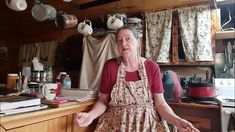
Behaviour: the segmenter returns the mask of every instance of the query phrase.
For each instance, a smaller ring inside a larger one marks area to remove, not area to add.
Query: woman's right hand
[[[80,113],[76,113],[76,120],[75,120],[78,126],[81,127],[85,127],[91,124],[93,120],[89,113],[83,112],[78,112]]]

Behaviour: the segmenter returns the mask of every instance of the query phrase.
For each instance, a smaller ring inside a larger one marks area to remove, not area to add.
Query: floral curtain
[[[178,9],[180,27],[180,31],[182,38],[182,43],[184,50],[185,55],[187,59],[187,61],[191,62],[196,61],[211,61],[213,60],[213,56],[211,44],[211,25],[210,10],[208,5],[203,5],[201,6],[197,6],[182,8]]]
[[[172,10],[168,10],[166,11],[152,12],[148,12],[144,14],[145,22],[145,35],[146,40],[145,47],[145,57],[148,58],[149,58],[158,62],[164,62],[162,63],[170,62],[170,51],[171,37],[172,17]]]

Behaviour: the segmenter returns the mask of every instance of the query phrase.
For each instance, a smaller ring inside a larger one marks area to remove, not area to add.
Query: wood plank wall
[[[68,29],[69,30],[58,29],[55,25],[54,21],[38,22],[32,18],[31,13],[31,9],[33,5],[33,1],[27,1],[28,7],[25,11],[19,12],[14,11],[9,9],[5,4],[5,0],[1,0],[0,3],[1,12],[0,13],[0,47],[8,47],[8,54],[5,58],[0,58],[0,83],[5,83],[7,73],[15,72],[16,73],[20,70],[17,66],[17,62],[20,45],[25,43],[29,43],[45,41],[50,40],[56,40],[59,44],[63,44],[67,37],[71,35],[78,35],[76,28]],[[77,17],[79,21],[84,21],[82,20],[87,19],[96,20],[101,18],[99,17],[104,17],[108,14],[117,13],[124,13],[130,16],[141,14],[141,12],[166,9],[178,7],[180,6],[195,5],[203,3],[212,3],[213,0],[120,0],[116,2],[110,3],[100,6],[93,7],[86,9],[79,10],[79,9],[72,8],[68,5],[62,2],[62,0],[44,0],[43,2],[47,4],[53,5],[57,10],[57,11],[61,10],[69,14],[73,14]],[[74,77],[78,80],[79,71],[67,71],[71,73],[75,73]],[[79,1],[80,0],[74,0]]]

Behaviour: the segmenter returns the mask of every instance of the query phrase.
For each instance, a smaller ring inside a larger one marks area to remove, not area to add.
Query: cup
[[[78,32],[86,36],[87,35],[92,34],[93,30],[92,26],[91,21],[87,20],[83,20],[85,21],[79,23],[77,29]]]
[[[6,0],[6,5],[11,9],[17,11],[22,11],[26,9],[27,8],[27,4],[26,0]]]
[[[47,83],[43,85],[42,90],[42,94],[46,99],[47,100],[54,100],[56,96],[57,91],[56,93],[58,87],[56,83]]]
[[[112,15],[114,16],[109,16],[108,20],[107,21],[107,27],[110,29],[117,29],[123,26],[124,25],[123,18],[121,15],[120,18],[116,15]]]

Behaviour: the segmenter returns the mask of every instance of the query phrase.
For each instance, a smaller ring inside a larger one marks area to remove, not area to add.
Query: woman
[[[100,95],[98,100],[90,111],[86,113],[84,112],[77,113],[76,121],[79,127],[87,126],[95,119],[101,115],[95,131],[107,132],[112,131],[170,131],[166,123],[163,119],[177,127],[179,131],[191,132],[198,131],[191,123],[177,116],[168,105],[165,101],[163,95],[163,89],[161,75],[159,67],[155,62],[142,57],[138,54],[139,46],[138,34],[135,28],[128,26],[124,26],[117,30],[116,35],[116,41],[118,50],[120,54],[120,58],[114,58],[107,61],[104,66],[100,89]]]

